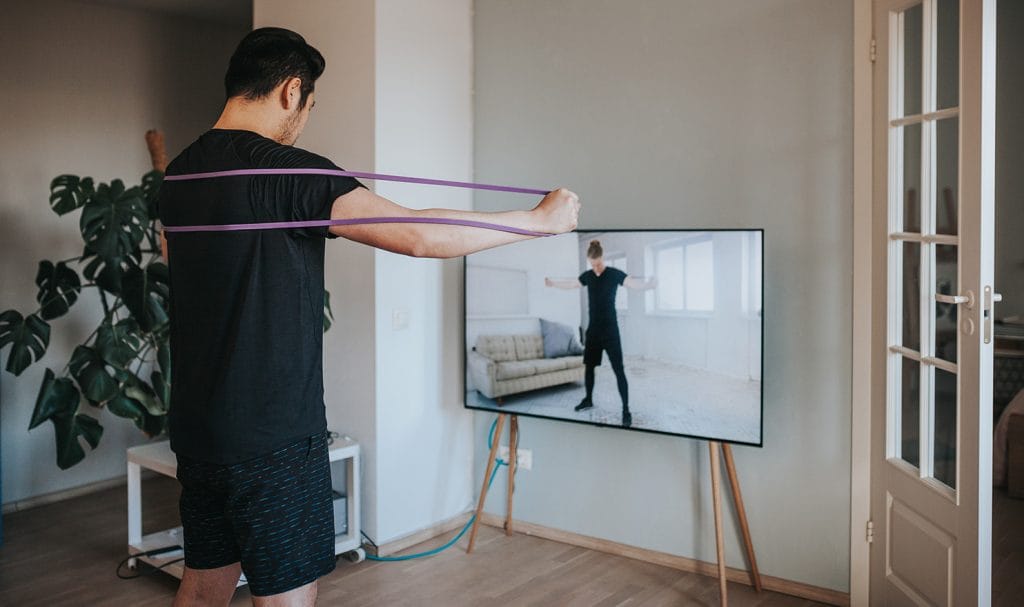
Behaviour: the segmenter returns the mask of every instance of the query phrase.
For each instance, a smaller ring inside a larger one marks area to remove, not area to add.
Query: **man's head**
[[[254,30],[244,37],[232,55],[225,77],[225,88],[229,107],[233,104],[243,111],[247,110],[259,115],[267,131],[274,134],[274,140],[289,145],[294,144],[303,130],[314,103],[313,97],[315,82],[324,72],[325,61],[321,53],[311,46],[297,33],[282,28],[266,27]]]
[[[593,269],[598,273],[602,272],[605,266],[603,258],[603,249],[600,243],[600,241],[595,239],[590,241],[587,253],[588,261]]]

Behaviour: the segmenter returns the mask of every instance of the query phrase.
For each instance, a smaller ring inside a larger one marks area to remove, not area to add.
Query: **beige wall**
[[[35,309],[35,275],[40,259],[61,260],[81,253],[78,215],[59,217],[48,208],[49,180],[63,172],[91,176],[98,180],[121,178],[132,185],[151,167],[143,136],[150,127],[164,130],[172,157],[215,121],[223,101],[222,77],[229,55],[245,30],[156,14],[67,1],[6,2],[0,16],[0,224],[0,310],[15,308],[27,313]],[[131,422],[102,413],[98,416],[106,429],[99,449],[69,471],[60,471],[56,464],[54,437],[50,422],[30,432],[27,428],[44,367],[63,368],[73,348],[96,326],[100,314],[92,292],[86,292],[69,315],[53,322],[50,350],[44,360],[16,378],[3,370],[0,391],[0,460],[2,464],[4,504],[125,474],[124,448],[146,440]]]
[[[766,574],[842,591],[849,588],[851,358],[853,17],[850,0],[652,0],[641,2],[610,0],[476,0],[474,30],[475,86],[475,168],[478,181],[576,188],[583,202],[581,228],[761,227],[765,228],[765,291],[764,448],[734,449],[760,568]],[[715,553],[706,442],[532,419],[521,420],[522,447],[533,450],[534,468],[517,475],[516,518],[560,529],[713,562]],[[745,567],[732,515],[726,514],[727,560],[731,566]],[[509,205],[508,198],[477,194],[477,209],[491,210]],[[492,487],[488,508],[503,515],[503,481]],[[480,413],[475,427],[485,433],[493,416]],[[487,455],[478,441],[478,480]]]

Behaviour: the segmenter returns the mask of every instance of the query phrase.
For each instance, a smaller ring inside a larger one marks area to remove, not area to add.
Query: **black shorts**
[[[604,335],[596,334],[592,335],[587,333],[584,348],[584,364],[587,366],[599,366],[602,362],[602,352],[607,351],[609,359],[612,365],[621,364],[622,358],[622,348],[619,335]]]
[[[195,569],[212,569],[240,562],[253,596],[270,596],[302,586],[333,570],[335,566],[333,503],[326,433],[318,433],[263,456],[231,465],[205,463],[178,455],[177,476],[182,488],[179,506],[183,528],[185,566]]]

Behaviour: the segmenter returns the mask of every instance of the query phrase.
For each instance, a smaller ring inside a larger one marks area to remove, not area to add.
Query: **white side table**
[[[183,546],[182,527],[177,527],[142,535],[141,470],[145,468],[176,479],[176,456],[170,449],[168,440],[127,448],[128,549],[130,555],[167,547]],[[350,561],[361,562],[365,557],[360,538],[360,484],[358,480],[360,461],[360,448],[358,443],[349,437],[343,435],[334,439],[329,448],[329,458],[331,462],[345,462],[347,528],[345,533],[335,537],[335,555],[345,554]],[[156,568],[184,556],[183,547],[154,556],[141,556],[137,558]],[[183,560],[163,567],[164,571],[180,579],[184,571]],[[137,565],[134,558],[127,563],[132,569]],[[238,585],[244,585],[246,581],[243,573]]]

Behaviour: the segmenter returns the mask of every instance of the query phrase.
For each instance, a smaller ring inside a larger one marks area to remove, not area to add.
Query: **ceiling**
[[[90,3],[163,13],[180,16],[227,25],[251,28],[252,18],[252,0],[83,0]]]

